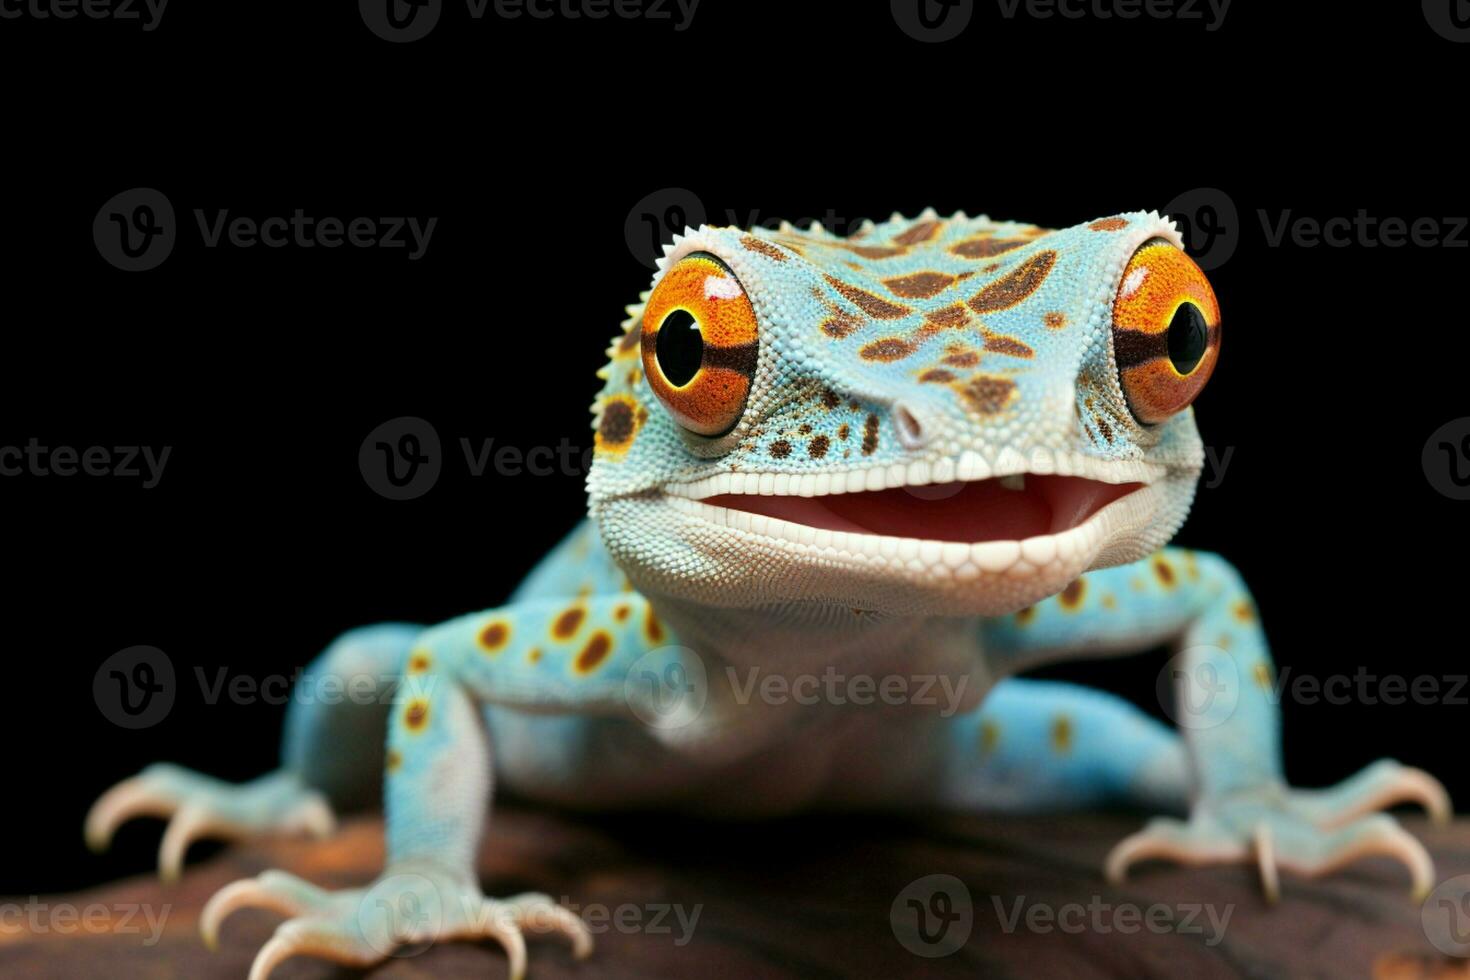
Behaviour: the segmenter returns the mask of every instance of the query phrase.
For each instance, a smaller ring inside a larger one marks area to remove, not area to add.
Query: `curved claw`
[[[277,912],[287,916],[294,916],[326,904],[327,893],[305,881],[283,872],[269,871],[256,878],[240,879],[226,886],[212,896],[203,908],[200,918],[200,928],[203,941],[210,950],[217,949],[219,928],[223,921],[236,911],[245,908],[259,908]]]
[[[185,855],[189,845],[196,840],[207,836],[224,833],[231,829],[226,823],[212,816],[202,806],[187,804],[177,810],[169,821],[160,845],[159,856],[159,875],[166,882],[176,881],[180,876]]]
[[[298,955],[316,956],[354,967],[367,967],[383,959],[383,954],[360,940],[331,930],[326,924],[293,918],[282,924],[260,950],[251,965],[247,980],[265,980],[285,960]]]
[[[1385,759],[1373,764],[1334,787],[1319,790],[1295,791],[1298,804],[1324,829],[1340,828],[1360,818],[1400,804],[1410,803],[1421,805],[1435,824],[1444,825],[1451,819],[1453,811],[1450,798],[1444,786],[1428,772]]]
[[[1107,858],[1105,869],[1109,883],[1121,884],[1132,864],[1149,859],[1162,859],[1185,865],[1196,865],[1240,862],[1254,858],[1267,901],[1275,903],[1280,895],[1279,868],[1308,877],[1322,876],[1363,858],[1373,856],[1393,857],[1410,871],[1414,901],[1420,902],[1434,886],[1434,862],[1423,845],[1387,815],[1374,814],[1334,831],[1325,831],[1298,817],[1283,812],[1258,821],[1247,830],[1232,831],[1216,819],[1197,820],[1188,824],[1161,818],[1117,844]]]
[[[505,900],[503,904],[511,906],[518,927],[536,934],[559,934],[571,942],[574,959],[586,959],[592,953],[593,941],[589,928],[581,918],[569,910],[553,901],[549,896],[538,893],[526,893]]]
[[[519,926],[502,912],[503,904],[487,898],[483,905],[479,923],[473,923],[473,937],[492,938],[499,942],[506,952],[508,961],[508,975],[511,980],[523,980],[526,971],[527,953],[525,942]]]
[[[175,804],[157,795],[147,777],[139,775],[120,782],[103,794],[91,807],[85,819],[85,837],[88,847],[98,853],[106,851],[118,827],[137,816],[166,817],[174,812]]]
[[[159,873],[165,881],[175,880],[180,874],[189,845],[203,836],[235,840],[268,834],[308,834],[320,839],[333,834],[336,820],[326,797],[290,772],[278,771],[246,784],[228,784],[173,765],[153,765],[136,776],[120,782],[102,795],[89,811],[85,823],[86,841],[95,852],[105,851],[119,826],[138,816],[160,817],[168,821],[159,849]]]
[[[1280,866],[1301,874],[1314,877],[1329,873],[1363,858],[1375,856],[1389,857],[1402,863],[1410,872],[1412,884],[1411,899],[1421,903],[1434,887],[1434,867],[1432,858],[1422,844],[1388,816],[1376,814],[1363,819],[1356,824],[1332,833],[1316,854],[1300,857],[1282,854]]]
[[[1164,860],[1188,866],[1236,861],[1244,858],[1245,848],[1221,838],[1209,839],[1186,824],[1165,817],[1151,821],[1143,830],[1126,838],[1114,847],[1106,859],[1105,872],[1108,882],[1121,885],[1133,864],[1146,860]]]
[[[1258,869],[1267,904],[1276,904],[1279,900],[1280,894],[1279,875],[1275,853],[1274,838],[1268,823],[1261,821],[1256,826],[1253,833],[1253,840]]]
[[[285,872],[267,871],[256,878],[239,880],[218,891],[205,906],[200,917],[200,930],[207,947],[216,948],[221,922],[240,908],[263,908],[289,916],[253,959],[249,980],[266,980],[283,961],[297,955],[315,956],[354,967],[367,967],[382,961],[397,947],[410,943],[432,943],[448,939],[494,939],[506,952],[510,980],[524,979],[528,958],[524,932],[541,934],[558,933],[568,938],[578,959],[590,954],[592,943],[591,933],[581,919],[543,894],[529,893],[502,901],[482,897],[473,883],[429,872],[412,886],[421,899],[416,907],[439,909],[434,915],[413,917],[403,932],[366,930],[363,909],[381,904],[379,888],[394,881],[395,875],[384,876],[371,888],[332,893]],[[400,879],[388,895],[401,894],[411,879]]]

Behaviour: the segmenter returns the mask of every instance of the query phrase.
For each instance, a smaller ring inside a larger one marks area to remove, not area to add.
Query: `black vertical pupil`
[[[1202,311],[1192,303],[1184,302],[1176,310],[1167,331],[1168,354],[1176,370],[1182,375],[1187,375],[1195,368],[1203,357],[1208,347],[1208,328]]]
[[[697,320],[685,309],[675,309],[665,317],[657,334],[655,354],[658,365],[668,383],[676,387],[683,387],[694,377],[703,362],[704,342]]]

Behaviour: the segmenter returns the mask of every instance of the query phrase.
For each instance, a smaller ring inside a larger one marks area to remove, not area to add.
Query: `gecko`
[[[158,867],[175,878],[193,839],[332,833],[338,813],[384,798],[387,856],[383,875],[367,887],[332,891],[279,870],[232,883],[214,895],[200,915],[204,941],[215,946],[223,919],[242,907],[269,908],[286,918],[254,958],[250,980],[301,954],[367,967],[405,943],[450,939],[499,941],[516,980],[526,972],[526,935],[561,937],[582,958],[593,946],[585,923],[543,893],[487,897],[474,870],[493,790],[590,813],[638,806],[757,819],[806,810],[1029,811],[1126,803],[1159,815],[1113,848],[1102,870],[1115,883],[1139,860],[1254,864],[1271,899],[1282,869],[1312,877],[1367,855],[1388,855],[1405,865],[1420,898],[1434,882],[1429,853],[1383,809],[1414,802],[1442,821],[1452,812],[1444,787],[1425,771],[1384,759],[1332,788],[1295,789],[1284,778],[1272,664],[1258,608],[1241,576],[1222,556],[1169,546],[1191,507],[1205,452],[1191,406],[1219,361],[1222,319],[1216,294],[1171,221],[1155,212],[1126,212],[1061,229],[928,210],[837,234],[820,227],[690,227],[666,244],[656,274],[612,341],[594,404],[587,514],[501,605],[430,626],[391,622],[350,631],[328,646],[307,676],[395,678],[391,704],[291,700],[279,770],[233,785],[172,765],[152,765],[103,793],[86,817],[87,842],[105,849],[120,823],[141,815],[167,818]],[[1123,698],[1077,685],[1014,676],[1048,663],[1131,653],[1167,645],[1179,690],[1173,728]],[[395,924],[363,910],[398,906],[432,912]]]

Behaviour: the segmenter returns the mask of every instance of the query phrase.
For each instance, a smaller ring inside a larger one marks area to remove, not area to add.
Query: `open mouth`
[[[1110,504],[1145,485],[1141,483],[1110,484],[1080,477],[1033,474],[807,497],[725,493],[701,499],[704,504],[754,514],[820,530],[965,543],[1012,541],[1066,532],[1079,526]]]
[[[993,464],[967,452],[954,460],[808,475],[733,472],[666,487],[665,500],[672,507],[702,522],[814,549],[835,561],[877,562],[969,581],[983,574],[1032,574],[1048,568],[1071,575],[1085,565],[1117,530],[1142,525],[1159,506],[1160,482],[1168,473],[1162,465],[1138,461],[1106,461],[1075,454],[1033,455],[1034,468],[1051,472],[1029,472],[1020,457]]]

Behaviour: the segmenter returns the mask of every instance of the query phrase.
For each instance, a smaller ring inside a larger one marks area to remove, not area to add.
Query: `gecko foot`
[[[1106,858],[1107,879],[1121,883],[1131,865],[1141,860],[1162,859],[1188,865],[1252,862],[1257,865],[1268,902],[1279,898],[1279,868],[1310,877],[1326,874],[1368,856],[1388,856],[1405,865],[1411,874],[1413,899],[1420,902],[1434,886],[1433,862],[1424,846],[1388,816],[1373,811],[1402,802],[1419,802],[1438,823],[1449,819],[1450,801],[1442,786],[1428,774],[1385,759],[1333,788],[1321,790],[1295,790],[1278,785],[1197,802],[1188,821],[1160,817],[1118,844]]]
[[[200,928],[206,945],[216,949],[220,925],[231,913],[242,908],[264,908],[289,916],[255,957],[248,980],[265,980],[281,962],[296,955],[308,955],[359,968],[379,963],[406,946],[420,946],[446,940],[495,939],[507,952],[511,980],[524,978],[527,957],[523,933],[559,934],[571,942],[575,958],[585,958],[592,950],[591,934],[580,918],[545,895],[530,893],[502,900],[486,898],[470,877],[448,873],[436,866],[404,864],[389,870],[368,888],[327,891],[285,872],[268,871],[255,878],[238,880],[215,893],[201,913]]]
[[[85,827],[86,842],[95,851],[105,851],[118,826],[137,816],[161,817],[169,820],[159,852],[159,872],[165,880],[178,878],[189,843],[204,836],[238,840],[268,834],[310,834],[321,839],[331,835],[336,822],[324,795],[306,786],[293,773],[277,772],[245,784],[230,784],[174,765],[157,764],[112,787],[98,799],[87,815]]]

